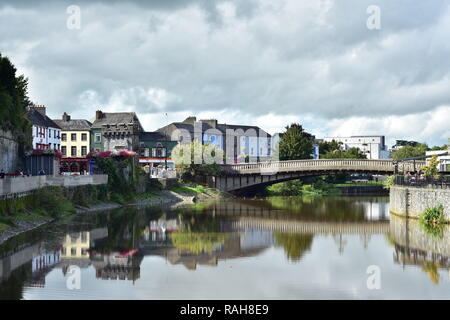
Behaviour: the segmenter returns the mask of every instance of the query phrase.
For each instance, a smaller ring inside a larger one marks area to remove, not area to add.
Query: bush
[[[76,211],[73,205],[64,195],[63,189],[60,187],[52,187],[48,186],[37,190],[33,192],[26,205],[26,208],[31,211],[36,211],[36,207],[43,215],[48,215],[52,217],[56,217],[64,213]]]
[[[430,234],[434,236],[443,237],[443,226],[446,222],[444,215],[444,207],[441,205],[435,207],[426,209],[419,217],[420,224],[425,231]]]

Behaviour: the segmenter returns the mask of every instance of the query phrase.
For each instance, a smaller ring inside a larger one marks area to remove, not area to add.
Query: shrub
[[[58,187],[52,187],[48,186],[34,191],[29,200],[26,206],[28,210],[36,210],[37,207],[44,215],[48,215],[52,217],[56,217],[61,214],[69,212],[74,212],[75,210],[72,204],[64,195],[62,188]]]
[[[444,215],[444,207],[441,205],[435,207],[426,209],[419,217],[420,224],[425,231],[430,234],[434,236],[443,237],[443,226],[446,222]]]

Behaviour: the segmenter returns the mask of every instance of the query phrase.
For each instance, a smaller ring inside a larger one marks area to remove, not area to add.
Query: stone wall
[[[46,186],[56,186],[71,187],[85,185],[94,185],[107,184],[108,180],[108,175],[87,175],[85,176],[41,176],[21,177],[0,179],[0,197],[8,197],[12,195],[22,195],[30,192],[36,189]]]
[[[450,220],[450,189],[427,188],[413,187],[393,186],[390,190],[390,211],[395,214],[414,218],[418,218],[421,213],[428,208],[434,207],[441,204],[444,206],[444,214],[446,219]]]
[[[8,131],[6,132],[0,129],[0,170],[2,169],[6,172],[14,172],[16,169],[19,161],[18,156],[18,143],[14,139],[14,137],[12,133]]]

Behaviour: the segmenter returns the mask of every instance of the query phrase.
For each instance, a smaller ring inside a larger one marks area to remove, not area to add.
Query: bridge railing
[[[357,159],[325,159],[321,160],[297,160],[281,161],[254,163],[235,164],[231,165],[225,165],[222,167],[225,173],[230,173],[245,174],[279,172],[302,171],[344,170],[365,171],[394,172],[394,165],[392,160],[379,160]],[[413,161],[402,163],[398,168],[402,171],[412,171],[421,167],[426,162]]]

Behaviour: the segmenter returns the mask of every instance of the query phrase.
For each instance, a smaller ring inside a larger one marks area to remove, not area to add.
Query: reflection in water
[[[390,234],[395,245],[394,257],[394,261],[404,266],[419,266],[424,272],[428,274],[429,278],[434,284],[438,284],[441,278],[439,270],[445,271],[447,274],[450,270],[450,227],[446,225],[442,227],[442,232],[441,237],[436,237],[426,232],[420,225],[419,221],[412,219],[406,219],[392,215],[390,225]]]
[[[274,237],[275,241],[279,246],[283,247],[285,251],[288,258],[293,261],[299,261],[305,252],[310,250],[313,238],[313,235],[309,234],[297,234],[287,233],[275,232]]]
[[[430,239],[415,223],[389,216],[387,198],[326,198],[306,199],[291,197],[262,200],[228,199],[178,209],[144,208],[126,208],[112,211],[73,217],[72,221],[41,228],[14,242],[8,242],[0,248],[0,299],[41,298],[60,298],[59,293],[64,292],[70,298],[82,297],[87,294],[100,298],[263,298],[300,298],[323,297],[334,298],[383,297],[400,297],[408,293],[420,298],[426,283],[417,284],[417,290],[402,291],[401,281],[412,283],[421,281],[417,276],[417,271],[409,272],[414,268],[425,271],[434,284],[442,284],[442,270],[449,270],[449,233],[445,231],[443,240]],[[383,292],[366,291],[366,270],[369,263],[382,266],[383,278],[391,280],[385,283]],[[81,268],[83,279],[83,291],[68,290],[65,286],[69,268],[74,265]],[[116,281],[120,289],[112,290],[107,286],[108,281]]]

